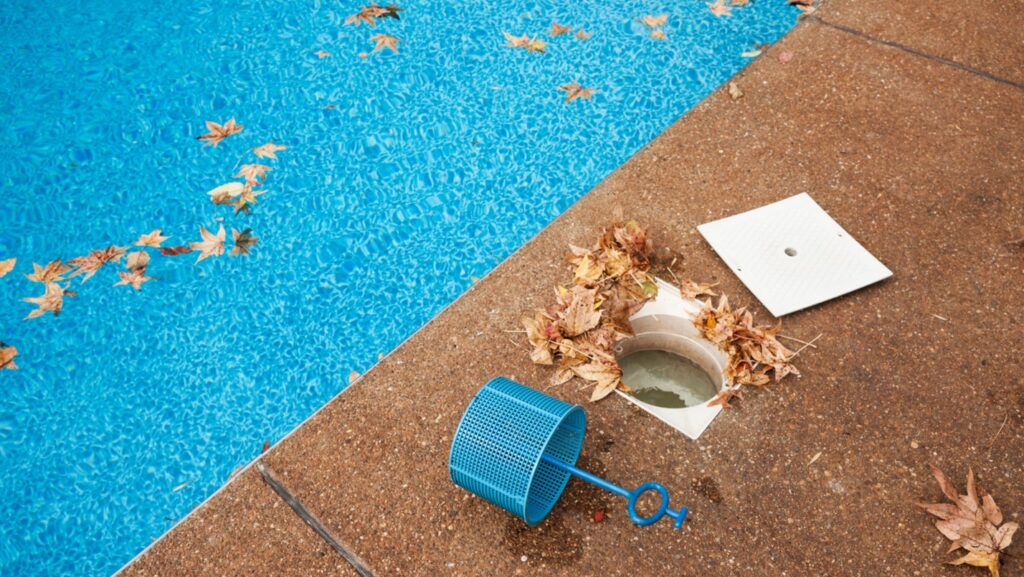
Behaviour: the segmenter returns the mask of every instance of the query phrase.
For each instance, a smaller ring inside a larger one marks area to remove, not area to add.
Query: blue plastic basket
[[[688,510],[684,507],[677,511],[668,509],[668,494],[663,486],[653,483],[646,483],[631,492],[574,466],[582,447],[586,424],[585,413],[581,407],[572,405],[500,376],[484,385],[469,404],[454,436],[449,461],[449,470],[453,482],[482,498],[520,517],[529,525],[535,525],[545,518],[560,497],[572,475],[626,498],[631,519],[639,525],[650,525],[667,513],[676,519],[676,527],[681,526]],[[644,517],[637,514],[635,507],[638,496],[648,490],[658,491],[662,498],[660,506],[654,514]]]

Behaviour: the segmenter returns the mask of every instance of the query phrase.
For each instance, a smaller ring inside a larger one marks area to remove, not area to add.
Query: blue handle
[[[628,500],[627,507],[631,520],[636,524],[642,526],[650,525],[656,522],[666,514],[675,519],[674,526],[677,528],[681,527],[688,513],[688,508],[684,507],[674,510],[668,508],[669,496],[665,487],[657,483],[648,482],[641,485],[631,492],[617,485],[581,469],[544,454],[542,457],[542,461],[594,485],[620,496],[624,497]],[[636,510],[636,503],[641,494],[650,490],[654,490],[660,493],[661,499],[658,510],[646,518],[638,514]]]

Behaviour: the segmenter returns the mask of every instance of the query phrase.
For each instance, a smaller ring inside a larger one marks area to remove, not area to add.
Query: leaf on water
[[[376,2],[369,5],[362,7],[359,12],[347,17],[344,23],[346,25],[353,24],[357,26],[364,23],[372,26],[376,26],[378,18],[387,18],[400,19],[399,12],[403,10],[392,3],[385,7],[379,6]]]
[[[356,382],[361,376],[357,371],[353,370],[349,372],[348,381],[349,385],[350,385]]]
[[[661,40],[667,40],[667,37],[665,33],[662,29],[655,29],[650,32],[650,37],[654,39]]]
[[[542,53],[546,52],[547,42],[535,37],[531,38],[527,35],[517,37],[512,35],[507,32],[502,32],[507,42],[505,46],[513,48],[521,48],[526,50],[527,52]]]
[[[219,256],[223,255],[225,248],[226,234],[223,225],[220,225],[219,229],[216,235],[213,234],[204,227],[200,226],[201,241],[191,243],[191,248],[200,252],[197,263],[211,256]]]
[[[730,82],[728,85],[728,93],[730,97],[734,100],[744,97],[744,93],[735,82]]]
[[[755,58],[760,55],[761,55],[762,51],[758,49],[751,50],[745,51],[740,55],[745,58]]]
[[[159,248],[163,242],[167,240],[170,237],[163,236],[161,229],[155,229],[155,230],[147,234],[140,235],[139,239],[133,244],[136,246]]]
[[[591,98],[595,90],[581,85],[578,82],[575,81],[558,87],[558,89],[566,92],[565,102],[568,103],[581,98],[586,100]]]
[[[232,228],[232,236],[234,244],[229,256],[248,255],[251,248],[257,244],[259,238],[252,235],[252,230],[247,228],[240,232]]]
[[[232,204],[234,197],[241,195],[248,186],[245,182],[232,181],[218,186],[208,191],[211,201],[215,204],[225,205]]]
[[[172,247],[160,247],[159,250],[160,254],[164,256],[177,256],[188,253],[192,252],[192,248],[189,246],[176,246]]]
[[[143,283],[154,279],[146,275],[146,271],[150,261],[149,253],[145,251],[138,251],[128,254],[126,261],[126,265],[127,271],[117,271],[120,279],[114,286],[128,285],[136,290],[140,290]]]
[[[1018,528],[1018,524],[1014,522],[1002,523],[1003,516],[994,500],[985,490],[976,484],[972,468],[968,470],[966,494],[961,495],[953,483],[935,465],[931,465],[932,472],[943,493],[952,503],[918,503],[919,507],[940,519],[936,523],[936,528],[951,541],[949,552],[962,548],[969,552],[965,555],[948,563],[954,565],[968,564],[974,566],[988,568],[992,577],[999,577],[999,553],[1011,545],[1013,535]]]
[[[144,251],[137,251],[127,255],[126,262],[126,268],[130,271],[137,271],[141,270],[144,271],[147,267],[150,261],[150,257],[148,253]]]
[[[252,150],[258,158],[269,158],[277,161],[276,153],[287,149],[288,147],[271,142],[269,142],[253,149]]]
[[[245,179],[246,183],[255,186],[260,182],[266,180],[266,173],[272,171],[271,167],[258,163],[256,164],[246,164],[241,166],[238,172],[235,176],[236,178],[240,177]]]
[[[248,214],[250,213],[250,207],[258,203],[256,197],[265,193],[265,191],[252,188],[251,186],[247,186],[239,196],[233,201],[232,205],[234,206],[236,215],[241,212]]]
[[[549,32],[550,36],[555,37],[571,32],[571,26],[566,26],[560,25],[557,21],[553,21],[551,25]]]
[[[655,28],[663,26],[667,23],[668,16],[667,12],[656,16],[652,15],[645,15],[640,18],[640,22],[644,25],[650,28]]]
[[[243,130],[244,126],[236,123],[233,117],[222,125],[212,121],[206,120],[206,126],[209,132],[198,137],[196,140],[205,141],[205,145],[211,145],[215,147],[224,139]]]
[[[591,38],[591,34],[586,31],[582,29],[578,31],[577,31],[574,37],[580,40],[588,40]]]
[[[17,258],[11,258],[4,260],[0,261],[0,278],[4,277],[13,270],[17,262]]]
[[[324,59],[329,57],[332,56],[332,53],[328,51],[324,50],[321,49],[314,53],[317,57],[319,59]]]
[[[18,353],[17,348],[10,346],[0,340],[0,370],[17,370],[18,368],[14,360]]]
[[[386,48],[391,50],[394,53],[398,53],[398,43],[400,40],[396,37],[392,35],[383,34],[379,34],[370,38],[370,41],[374,43],[376,47],[371,51],[374,53],[378,52]]]
[[[31,281],[44,283],[55,282],[65,280],[63,276],[72,269],[59,259],[53,261],[42,267],[33,262],[34,273],[24,275]]]
[[[746,6],[748,5],[750,0],[730,0],[730,5],[733,6],[740,6],[738,7]]]
[[[710,11],[717,17],[727,16],[731,16],[731,7],[725,4],[725,0],[717,0],[713,3],[706,3]]]
[[[24,298],[24,302],[34,304],[38,307],[31,311],[24,319],[29,319],[38,317],[50,311],[54,316],[59,316],[62,309],[64,296],[74,296],[76,293],[67,291],[55,282],[47,282],[45,286],[45,290],[44,294],[38,297]]]
[[[91,251],[88,255],[74,258],[68,261],[68,264],[78,268],[67,278],[72,278],[83,274],[85,275],[80,282],[84,283],[109,262],[119,262],[125,253],[125,247],[120,247],[112,245],[104,249]]]

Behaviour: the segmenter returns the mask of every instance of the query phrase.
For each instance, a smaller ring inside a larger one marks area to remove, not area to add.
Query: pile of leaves
[[[773,381],[778,382],[791,373],[799,376],[799,372],[791,362],[794,354],[778,340],[777,336],[781,327],[781,320],[775,325],[755,325],[752,313],[745,307],[733,309],[725,295],[720,295],[717,305],[713,306],[710,299],[705,300],[703,308],[694,321],[701,334],[728,354],[730,360],[725,372],[730,387],[725,389],[712,401],[713,405],[727,406],[732,397],[742,397],[742,387],[746,385],[763,386]],[[681,292],[692,299],[702,295],[716,296],[709,285],[685,281],[681,287]]]
[[[961,495],[951,481],[933,464],[932,471],[943,493],[952,503],[917,503],[920,507],[940,519],[936,523],[937,529],[952,542],[947,553],[962,548],[968,553],[948,563],[955,565],[969,565],[988,568],[992,577],[999,577],[999,554],[1010,545],[1018,524],[1014,522],[1003,523],[1003,515],[991,495],[975,482],[973,470],[969,468],[967,478],[967,494]]]
[[[594,385],[591,401],[601,400],[617,388],[628,390],[621,382],[621,370],[613,353],[615,343],[633,334],[629,318],[649,300],[657,295],[657,285],[649,272],[651,247],[645,229],[634,221],[616,223],[606,229],[596,244],[590,248],[572,247],[567,259],[573,270],[573,281],[571,287],[557,286],[555,302],[521,319],[532,349],[531,358],[536,364],[557,366],[550,384],[559,386],[576,376]]]

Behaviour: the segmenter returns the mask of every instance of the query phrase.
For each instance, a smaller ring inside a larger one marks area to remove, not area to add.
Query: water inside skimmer
[[[716,395],[717,387],[707,372],[690,359],[671,352],[660,350],[640,350],[624,356],[618,360],[623,373],[621,381],[633,389],[633,396],[644,403],[665,408],[680,408],[700,405]]]

